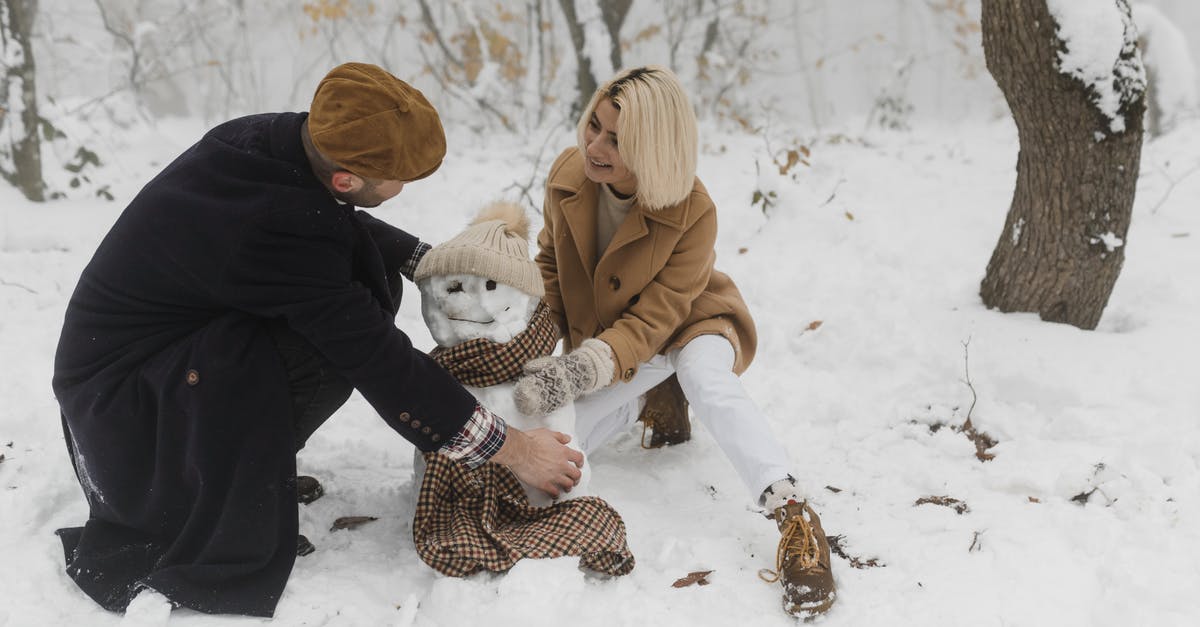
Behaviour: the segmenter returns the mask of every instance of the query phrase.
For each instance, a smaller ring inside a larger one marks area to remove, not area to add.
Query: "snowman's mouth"
[[[446,316],[451,320],[462,322],[466,322],[483,325],[493,324],[496,320],[494,318],[490,320],[485,321],[481,321],[470,319]]]

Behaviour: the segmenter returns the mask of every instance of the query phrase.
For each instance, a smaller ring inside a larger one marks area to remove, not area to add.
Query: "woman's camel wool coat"
[[[754,357],[757,339],[753,320],[736,286],[728,276],[714,269],[717,223],[715,206],[698,178],[687,198],[673,206],[651,211],[637,201],[615,233],[609,247],[598,256],[596,249],[596,216],[599,188],[583,174],[583,157],[577,148],[566,149],[553,164],[548,179],[543,215],[545,224],[538,237],[539,253],[535,256],[545,282],[545,299],[564,331],[566,352],[596,336],[613,348],[616,365],[614,381],[632,379],[640,365],[656,354],[678,348],[701,334],[719,334],[729,339],[735,350],[734,372],[742,373]]]

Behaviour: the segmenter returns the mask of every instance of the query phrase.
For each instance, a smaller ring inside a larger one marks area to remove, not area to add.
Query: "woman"
[[[561,153],[549,172],[537,261],[545,281],[546,301],[564,332],[565,355],[530,361],[516,391],[518,406],[528,414],[546,413],[581,396],[576,403],[577,431],[588,454],[631,426],[637,414],[639,398],[673,374],[695,414],[713,436],[759,504],[769,508],[783,533],[775,576],[783,581],[785,610],[810,618],[830,608],[835,596],[827,543],[816,513],[797,496],[786,453],[775,438],[764,415],[748,397],[737,376],[750,364],[757,343],[753,321],[733,281],[713,268],[717,222],[714,204],[695,174],[698,140],[694,113],[676,76],[664,67],[648,66],[624,71],[597,90],[577,124],[578,145]]]

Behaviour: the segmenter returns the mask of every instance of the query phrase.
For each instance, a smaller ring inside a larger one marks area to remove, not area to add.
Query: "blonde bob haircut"
[[[695,114],[677,76],[670,70],[661,66],[649,65],[622,71],[596,91],[577,125],[577,138],[580,150],[586,154],[585,131],[598,103],[603,98],[609,98],[619,111],[617,125],[618,153],[625,165],[637,178],[636,199],[649,210],[656,210],[672,206],[685,200],[694,186],[698,147],[697,128]]]

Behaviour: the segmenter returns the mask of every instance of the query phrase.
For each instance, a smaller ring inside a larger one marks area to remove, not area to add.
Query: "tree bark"
[[[37,10],[37,0],[0,0],[0,50],[3,54],[4,78],[0,90],[0,127],[11,142],[1,153],[7,152],[8,159],[0,160],[0,174],[23,193],[27,199],[39,202],[44,200],[45,190],[41,163],[35,68],[32,44],[32,29]]]
[[[620,38],[620,31],[631,7],[633,0],[600,0],[599,5],[603,21],[610,37],[610,58],[614,72],[623,70],[622,52]]]
[[[575,0],[559,0],[559,4],[564,15],[569,34],[572,42],[576,60],[576,79],[578,90],[578,94],[575,102],[572,106],[572,119],[577,119],[589,102],[597,87],[597,82],[593,74],[590,58],[586,50],[586,39],[584,29],[578,18],[575,6]]]
[[[585,27],[580,21],[574,0],[559,0],[560,7],[563,12],[575,53],[578,96],[572,107],[572,117],[576,118],[585,109],[598,86],[587,44]],[[620,37],[620,30],[630,10],[633,0],[598,0],[598,6],[604,26],[609,38],[609,57],[614,71],[622,70],[622,59]]]
[[[1015,191],[1003,231],[989,262],[980,293],[985,305],[1006,312],[1037,312],[1043,320],[1068,323],[1087,330],[1096,328],[1121,269],[1139,168],[1144,104],[1143,89],[1131,88],[1117,113],[1125,118],[1124,132],[1111,132],[1108,118],[1091,101],[1091,88],[1059,71],[1058,51],[1064,48],[1045,0],[984,0],[982,6],[983,43],[987,67],[1003,92],[1016,122],[1020,146]],[[1134,45],[1122,50],[1122,59],[1140,64]],[[1118,0],[1117,7],[1129,14],[1128,2]]]

